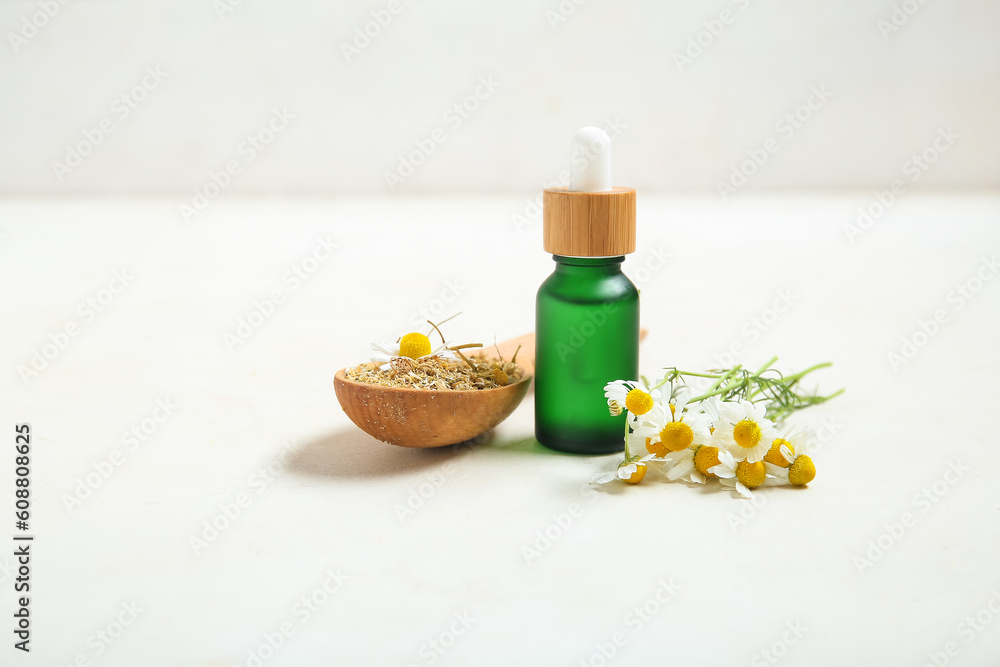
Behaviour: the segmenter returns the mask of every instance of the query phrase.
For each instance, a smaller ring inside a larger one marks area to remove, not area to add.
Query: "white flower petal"
[[[720,400],[718,396],[714,396],[698,403],[698,409],[702,412],[710,417],[713,422],[720,419],[721,414],[720,413],[722,401]]]
[[[731,424],[735,424],[742,420],[745,416],[744,411],[738,403],[724,402],[719,406],[720,421],[728,422]]]
[[[735,471],[721,464],[708,468],[708,471],[720,478],[720,480],[727,480],[735,477]]]
[[[789,464],[793,463],[794,459],[793,454],[787,445],[782,444],[779,450],[782,456]]]
[[[617,473],[618,477],[623,480],[627,480],[629,478],[635,473],[637,472],[638,468],[637,464],[633,462],[626,465],[618,468]]]
[[[782,478],[787,479],[788,473],[787,469],[780,466],[775,465],[765,461],[765,467],[767,474],[777,478]]]
[[[685,422],[693,431],[707,431],[712,425],[713,421],[710,416],[702,412],[690,412],[690,411],[677,420]]]
[[[694,463],[691,457],[676,462],[667,473],[667,478],[672,481],[676,481],[683,478],[697,474]]]
[[[685,385],[673,392],[673,402],[678,414],[682,413],[692,395],[692,389]]]
[[[594,475],[591,481],[598,484],[605,484],[617,479],[618,477],[617,471],[613,472],[601,473]]]
[[[399,345],[388,343],[381,340],[377,339],[372,342],[370,347],[373,351],[382,353],[389,356],[398,356],[399,352]]]

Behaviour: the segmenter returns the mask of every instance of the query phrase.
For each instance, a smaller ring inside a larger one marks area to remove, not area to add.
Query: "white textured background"
[[[891,34],[879,27],[902,2],[855,0],[810,4],[792,0],[714,0],[710,2],[563,0],[567,20],[553,23],[559,0],[484,2],[402,0],[390,23],[349,63],[341,49],[388,1],[245,0],[221,13],[221,1],[68,1],[30,40],[14,43],[39,3],[4,0],[0,5],[0,192],[191,192],[238,154],[241,141],[264,126],[275,107],[290,109],[296,119],[232,181],[231,191],[335,193],[347,191],[389,192],[384,174],[438,126],[448,138],[396,192],[537,190],[564,168],[569,136],[579,126],[617,117],[628,126],[616,141],[617,183],[646,189],[711,190],[769,136],[779,140],[779,150],[749,180],[747,188],[884,186],[901,175],[908,158],[930,146],[939,127],[952,127],[961,139],[918,179],[921,186],[995,187],[1000,181],[1000,3],[987,0],[907,1],[913,14]],[[52,166],[107,116],[115,128],[73,172],[58,179]],[[112,112],[112,102],[138,84],[146,67],[159,66],[168,77],[123,120]],[[824,86],[833,95],[789,138],[775,124],[807,100],[812,86]],[[443,114],[472,93],[483,75],[501,84],[459,127],[449,126]],[[707,48],[682,69],[674,59],[700,34]],[[732,19],[716,38],[703,31],[725,9]]]

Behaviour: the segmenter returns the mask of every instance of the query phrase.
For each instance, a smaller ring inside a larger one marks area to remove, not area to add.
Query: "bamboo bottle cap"
[[[552,188],[544,190],[543,205],[543,238],[545,251],[556,255],[576,257],[608,257],[625,255],[635,251],[636,223],[636,194],[634,188],[614,187],[610,191],[594,192],[577,192],[562,188]]]
[[[613,257],[635,252],[635,189],[613,187],[611,173],[611,139],[605,131],[590,125],[577,131],[572,139],[569,188],[563,189],[545,189],[543,201],[543,233],[545,250],[556,255],[578,257]]]

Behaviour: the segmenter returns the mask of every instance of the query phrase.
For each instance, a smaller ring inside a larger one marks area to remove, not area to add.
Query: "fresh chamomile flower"
[[[644,441],[648,451],[661,458],[672,452],[681,452],[688,449],[695,441],[696,434],[707,434],[713,421],[711,417],[700,409],[685,409],[692,392],[689,387],[681,387],[671,392],[672,396],[662,411],[662,420],[653,418],[643,421],[634,431],[635,436]]]
[[[794,461],[787,468],[768,463],[764,463],[767,473],[772,476],[769,480],[776,484],[790,484],[794,486],[805,486],[815,478],[816,474],[815,466],[810,456],[802,454],[795,457]]]
[[[789,433],[775,440],[775,444],[779,446],[777,456],[772,456],[774,445],[764,460],[767,473],[771,475],[775,484],[790,484],[796,486],[805,486],[815,478],[816,470],[810,454],[814,450],[815,434],[811,429],[803,429],[798,431]]]
[[[436,355],[443,356],[451,356],[447,343],[443,343],[433,349],[428,336],[421,333],[414,332],[403,335],[395,344],[376,339],[371,345],[371,349],[377,354],[372,356],[372,361],[383,363],[391,362],[392,358],[406,357],[410,359],[417,360]]]
[[[760,404],[755,404],[746,400],[722,403],[720,407],[720,417],[713,425],[713,436],[719,439],[732,454],[736,461],[745,460],[754,463],[762,461],[777,436],[773,423],[765,417],[765,408]]]
[[[747,498],[754,497],[751,490],[760,486],[766,481],[766,469],[763,461],[751,462],[747,459],[738,462],[730,451],[723,450],[718,453],[719,463],[709,470],[720,478],[720,482],[727,487],[733,487],[743,496]]]
[[[646,462],[652,459],[652,456],[647,456],[640,459],[630,461],[626,460],[621,463],[615,472],[599,473],[592,478],[592,483],[601,484],[605,484],[618,479],[631,484],[638,484],[644,479],[647,469]]]
[[[815,465],[810,456],[805,454],[798,454],[790,464],[783,466],[764,461],[768,476],[767,485],[782,485],[805,486],[815,478],[816,472]]]
[[[607,384],[604,392],[611,416],[620,416],[624,410],[630,413],[629,422],[635,422],[662,419],[664,409],[660,402],[660,390],[651,390],[643,384],[637,381],[616,380]]]
[[[784,468],[789,467],[797,454],[808,454],[812,448],[812,444],[815,439],[815,432],[811,429],[806,428],[794,430],[790,427],[785,427],[774,440],[768,452],[763,459],[767,463]]]
[[[682,480],[702,484],[715,476],[709,469],[719,464],[719,454],[726,446],[717,435],[712,423],[718,419],[722,402],[716,397],[711,397],[698,403],[698,412],[707,417],[708,425],[694,431],[693,443],[686,449],[669,453],[662,457],[666,465],[668,479],[672,481]]]
[[[670,481],[686,481],[701,484],[716,476],[710,469],[720,463],[719,455],[722,450],[717,446],[696,444],[687,449],[669,453],[661,459],[654,459],[658,461],[663,461],[667,476]]]

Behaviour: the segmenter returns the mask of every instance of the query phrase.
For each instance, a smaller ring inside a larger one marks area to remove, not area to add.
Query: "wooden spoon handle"
[[[526,368],[533,368],[535,355],[535,333],[530,333],[498,343],[497,347],[505,360],[509,361],[517,351],[517,362]],[[487,354],[495,353],[497,349],[485,348],[484,351]]]
[[[535,333],[530,333],[498,343],[497,347],[505,360],[510,360],[520,345],[520,351],[517,352],[517,362],[527,367],[533,368],[535,355]],[[646,329],[640,329],[639,338],[641,342],[646,336],[648,332]],[[491,347],[484,346],[484,352],[488,355],[497,351]]]

